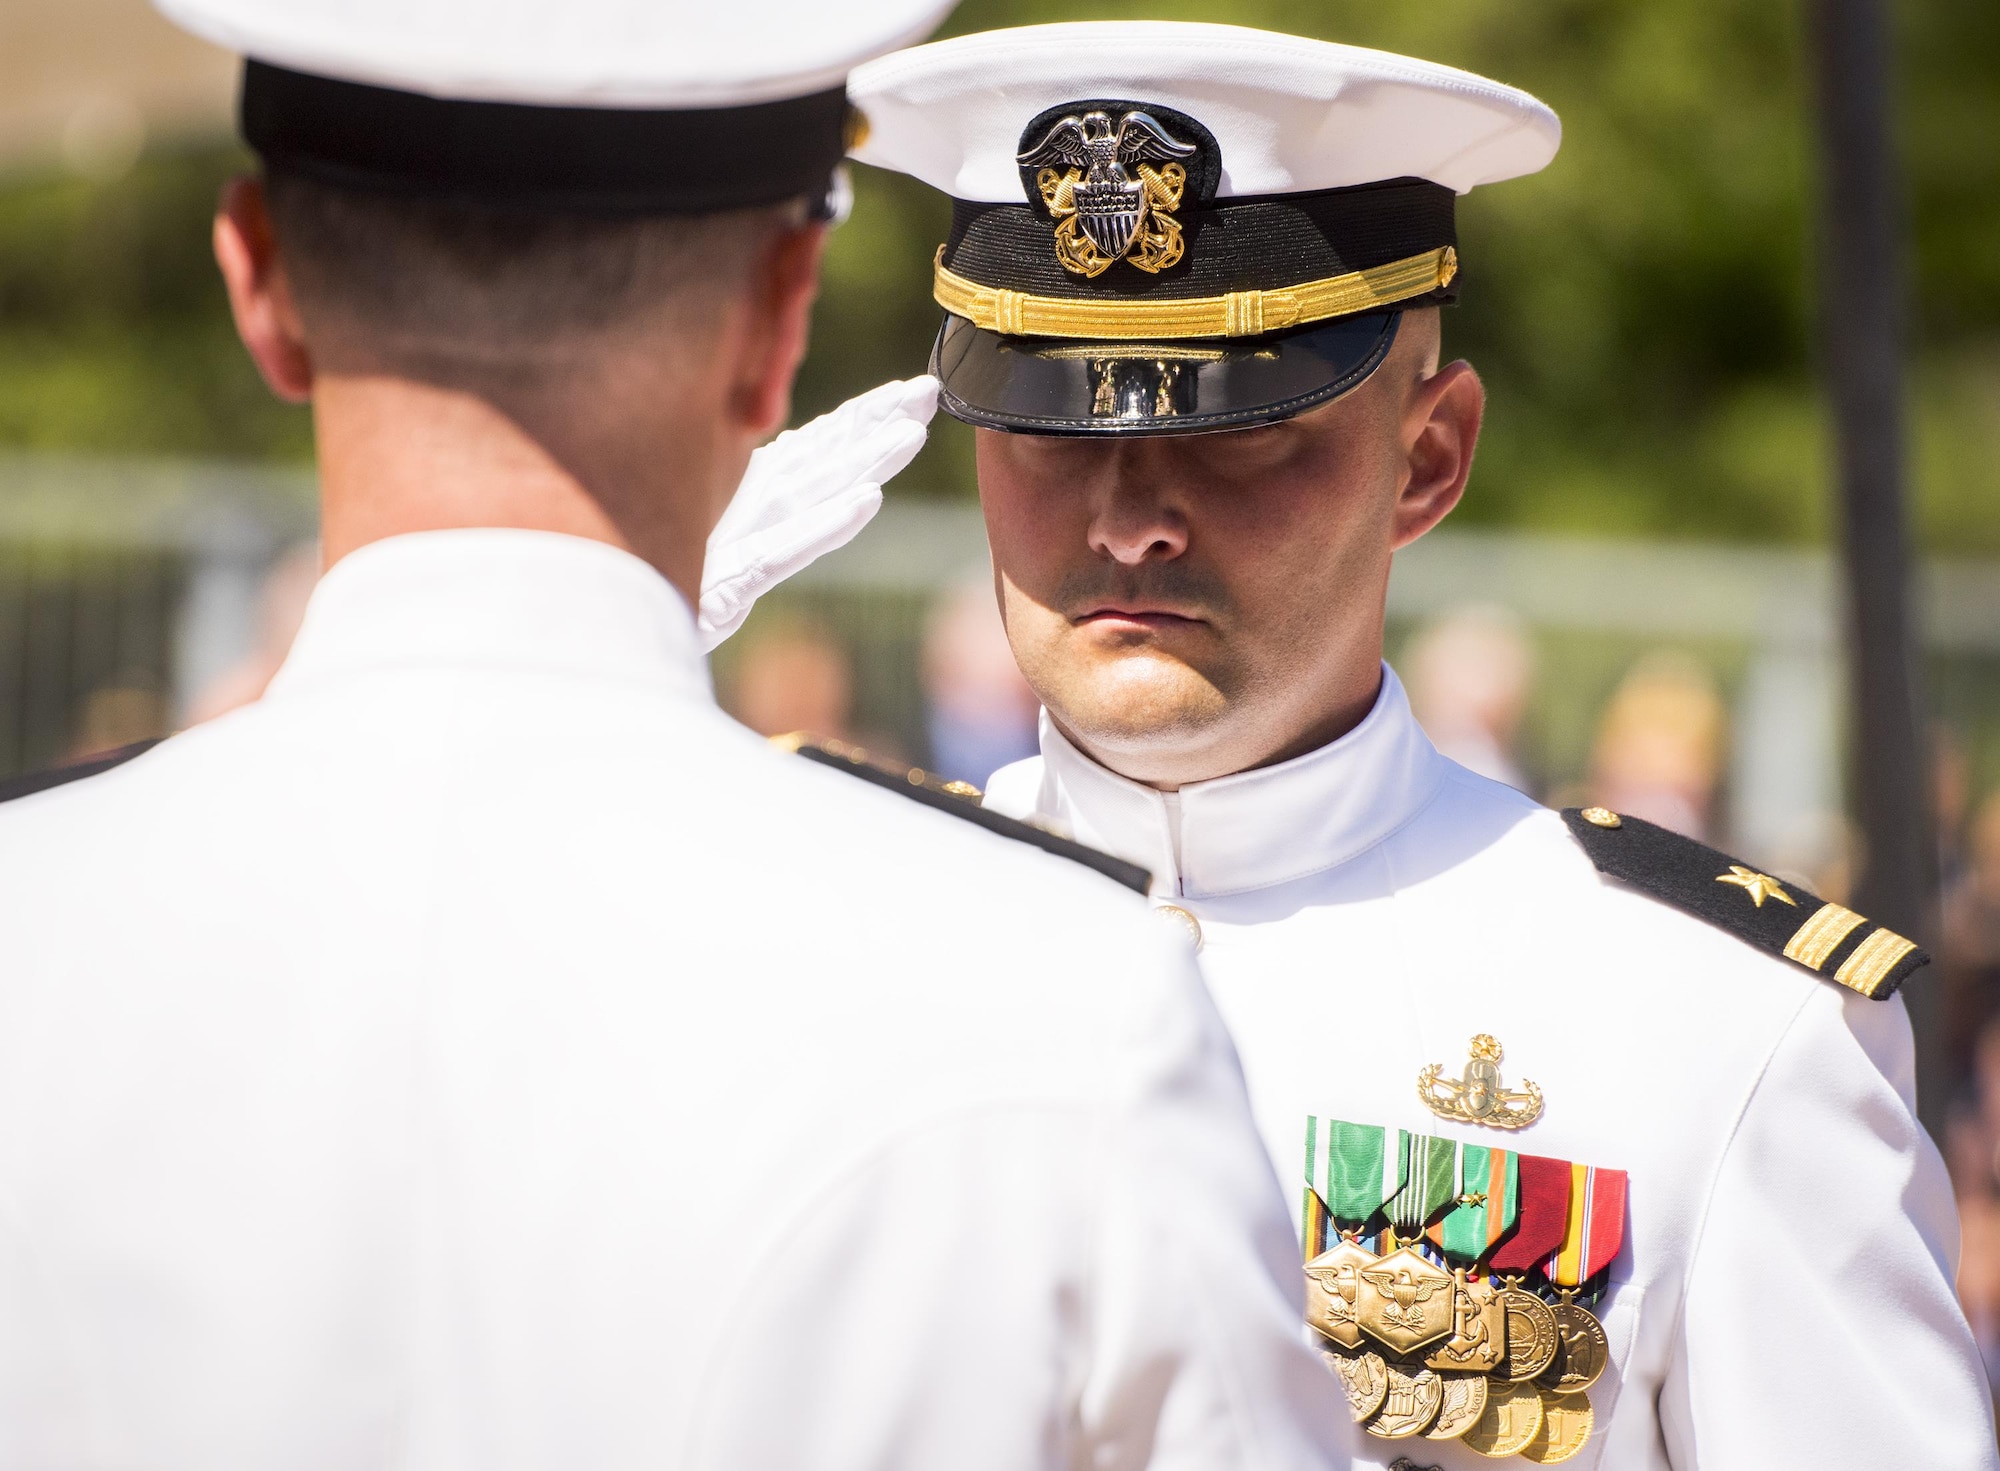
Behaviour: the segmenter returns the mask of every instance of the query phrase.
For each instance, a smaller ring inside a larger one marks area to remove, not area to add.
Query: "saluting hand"
[[[938,380],[928,375],[881,385],[797,429],[787,431],[754,453],[740,486],[708,540],[697,621],[705,650],[713,650],[741,626],[759,597],[828,552],[845,545],[868,524],[882,504],[882,486],[908,465],[923,445],[937,404]]]

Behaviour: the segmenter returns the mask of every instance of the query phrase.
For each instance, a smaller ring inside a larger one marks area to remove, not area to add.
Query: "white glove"
[[[740,627],[759,597],[825,554],[846,544],[868,524],[882,504],[882,485],[906,467],[925,443],[940,386],[933,376],[883,384],[799,428],[785,432],[753,454],[741,484],[707,542],[697,625],[706,651],[711,651]]]

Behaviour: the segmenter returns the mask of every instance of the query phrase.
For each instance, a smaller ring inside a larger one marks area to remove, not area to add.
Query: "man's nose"
[[[1115,466],[1095,489],[1088,538],[1091,551],[1126,565],[1171,560],[1185,553],[1189,539],[1186,518],[1171,499],[1133,472],[1129,461]]]

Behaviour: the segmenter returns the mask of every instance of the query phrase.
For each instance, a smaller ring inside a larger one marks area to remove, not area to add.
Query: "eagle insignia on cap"
[[[1176,139],[1148,113],[1134,108],[1117,116],[1097,109],[1060,118],[1040,141],[1017,155],[1022,167],[1039,167],[1035,183],[1056,226],[1055,247],[1058,260],[1067,271],[1091,279],[1122,257],[1149,274],[1165,270],[1180,259],[1184,249],[1181,226],[1174,218],[1188,181],[1184,161],[1197,153],[1198,145]]]

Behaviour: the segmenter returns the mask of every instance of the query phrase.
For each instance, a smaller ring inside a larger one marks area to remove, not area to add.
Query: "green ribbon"
[[[1387,1214],[1399,1237],[1406,1241],[1421,1235],[1431,1219],[1453,1202],[1457,1195],[1459,1144],[1445,1138],[1417,1135],[1408,1144],[1408,1165],[1404,1186],[1388,1201]]]
[[[1308,1116],[1307,1123],[1306,1182],[1339,1225],[1356,1230],[1401,1191],[1407,1178],[1410,1136],[1407,1132]]]
[[[1469,1263],[1478,1261],[1517,1222],[1519,1211],[1519,1158],[1516,1152],[1468,1144],[1461,1147],[1458,1187],[1453,1207],[1438,1224],[1432,1236],[1448,1257]]]

